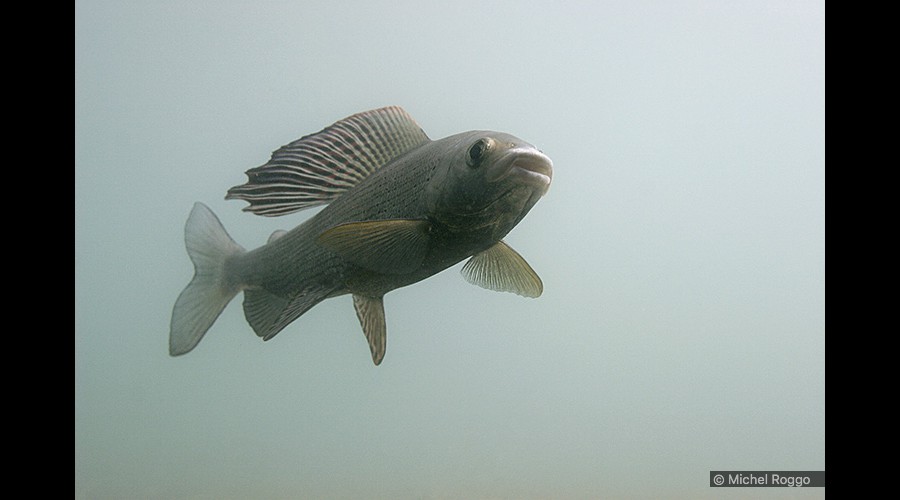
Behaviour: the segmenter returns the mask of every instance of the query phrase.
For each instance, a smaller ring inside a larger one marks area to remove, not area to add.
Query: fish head
[[[475,131],[448,137],[441,158],[441,165],[429,186],[429,211],[435,220],[457,231],[471,231],[488,230],[493,240],[499,240],[520,221],[549,188],[552,178],[552,160],[530,144],[509,134],[487,131]]]

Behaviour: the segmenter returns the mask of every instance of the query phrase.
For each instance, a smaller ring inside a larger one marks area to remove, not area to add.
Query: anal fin
[[[268,340],[272,338],[290,323],[327,297],[331,291],[326,289],[314,288],[316,289],[305,290],[289,298],[282,297],[271,293],[263,289],[246,289],[243,304],[246,319],[256,334],[264,340]]]

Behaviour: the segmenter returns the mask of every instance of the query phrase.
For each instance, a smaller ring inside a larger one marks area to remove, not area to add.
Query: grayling
[[[423,1],[76,0],[75,7],[75,498],[368,498],[376,499],[824,497],[824,489],[710,489],[709,470],[823,470],[825,465],[825,10],[822,0]],[[298,228],[329,208],[323,205],[273,218],[242,211],[245,201],[222,199],[277,149],[350,115],[399,104],[435,141],[474,129],[509,132],[553,160],[552,187],[503,240],[540,276],[543,293],[535,300],[473,286],[459,275],[468,258],[433,276],[385,295],[388,354],[376,368],[349,294],[323,300],[264,343],[247,324],[240,297],[223,310],[200,344],[186,356],[169,356],[172,305],[195,271],[185,251],[184,223],[198,200],[210,208],[233,240],[252,252],[277,231]]]

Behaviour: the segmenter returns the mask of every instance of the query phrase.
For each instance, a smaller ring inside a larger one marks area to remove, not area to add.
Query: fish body
[[[231,299],[243,290],[245,316],[256,333],[266,341],[321,300],[350,293],[376,365],[383,359],[387,340],[382,297],[393,289],[413,284],[471,257],[462,272],[466,279],[482,287],[536,297],[543,291],[541,281],[527,263],[501,240],[548,190],[552,175],[552,161],[534,147],[509,134],[487,131],[469,131],[432,142],[402,108],[390,107],[360,113],[278,149],[267,164],[248,171],[248,183],[230,189],[227,198],[250,201],[246,210],[262,215],[276,216],[325,203],[327,207],[291,231],[274,233],[267,244],[248,252],[231,240],[213,213],[204,205],[196,203],[185,227],[186,246],[195,266],[195,275],[174,306],[170,334],[170,353],[177,356],[193,349]]]

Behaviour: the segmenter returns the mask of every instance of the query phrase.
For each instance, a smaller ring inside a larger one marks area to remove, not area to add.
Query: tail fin
[[[225,262],[228,257],[244,252],[243,248],[232,240],[214,213],[205,205],[198,202],[194,206],[185,225],[185,242],[188,253],[195,267],[195,276],[179,296],[174,306],[170,326],[170,355],[175,356],[187,353],[194,348],[234,296],[240,291],[240,286],[228,283],[225,274]]]

